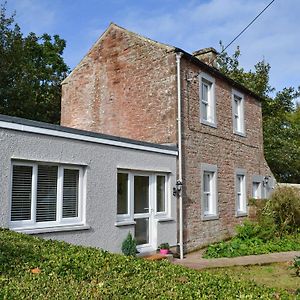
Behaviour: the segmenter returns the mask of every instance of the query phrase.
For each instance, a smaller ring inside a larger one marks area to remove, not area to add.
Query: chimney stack
[[[218,54],[219,54],[214,48],[210,47],[208,48],[206,48],[198,50],[192,53],[193,56],[205,63],[213,67],[217,67],[217,63],[216,59]]]

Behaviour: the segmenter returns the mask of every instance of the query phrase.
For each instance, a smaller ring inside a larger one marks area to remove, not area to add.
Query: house
[[[98,247],[114,252],[121,252],[121,246],[129,231],[136,237],[141,252],[156,249],[160,243],[167,242],[175,246],[177,242],[176,203],[171,192],[176,182],[176,169],[177,147],[160,145],[80,130],[7,116],[0,115],[0,226],[24,233],[37,235],[41,237],[62,240],[81,245]],[[151,231],[147,230],[152,223]],[[151,237],[151,245],[147,242]]]
[[[261,99],[253,92],[222,74],[214,67],[216,51],[211,48],[200,50],[190,54],[178,48],[160,43],[131,32],[112,23],[62,84],[62,97],[61,124],[65,126],[159,144],[178,145],[177,175],[177,195],[179,200],[178,211],[178,240],[183,254],[183,247],[188,251],[231,236],[235,226],[243,221],[248,213],[247,200],[252,197],[258,198],[267,197],[274,184],[273,176],[264,158],[263,145]],[[153,231],[155,224],[149,221],[143,230]],[[146,243],[153,244],[154,235]],[[123,184],[121,176],[118,184]],[[124,172],[120,169],[120,177]]]

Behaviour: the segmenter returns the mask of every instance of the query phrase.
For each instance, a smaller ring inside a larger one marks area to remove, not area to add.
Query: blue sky
[[[155,40],[176,46],[189,52],[211,46],[220,51],[219,43],[221,39],[224,45],[230,42],[271,0],[187,0],[183,1],[161,0],[145,0],[141,1],[124,0],[8,0],[7,8],[9,12],[16,10],[16,19],[25,35],[30,31],[40,34],[44,33],[57,34],[68,42],[64,54],[65,61],[73,69],[105,29],[112,22]],[[300,34],[300,1],[292,0],[276,0],[269,8],[227,51],[231,55],[238,44],[242,52],[241,63],[245,69],[253,68],[254,64],[260,60],[264,59],[271,64],[270,82],[278,91],[284,87],[300,85],[300,52],[299,48]]]

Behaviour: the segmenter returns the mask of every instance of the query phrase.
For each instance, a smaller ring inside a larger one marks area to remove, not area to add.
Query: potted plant
[[[168,243],[161,243],[159,247],[160,253],[160,254],[167,255],[169,252],[170,247]]]

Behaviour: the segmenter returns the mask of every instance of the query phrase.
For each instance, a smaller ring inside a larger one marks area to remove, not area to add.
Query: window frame
[[[202,163],[201,166],[201,214],[202,220],[212,220],[217,219],[219,218],[218,197],[218,187],[217,183],[218,179],[218,170],[217,165]],[[204,198],[205,191],[204,190],[204,177],[205,173],[209,173],[213,175],[212,176],[210,180],[210,186],[211,192],[210,190],[211,197],[210,202],[211,200],[211,205],[208,206],[211,207],[211,211],[205,211],[204,208],[205,207]]]
[[[233,129],[233,133],[237,135],[244,136],[246,135],[245,126],[245,116],[244,118],[245,112],[245,103],[244,94],[243,94],[236,90],[232,89],[232,117]],[[237,108],[238,111],[237,114],[236,114],[235,110],[236,107],[235,102],[235,96],[239,98],[240,100],[239,104]],[[238,119],[239,117],[236,127],[235,124],[236,115],[238,116]]]
[[[151,209],[153,213],[154,218],[158,220],[162,220],[170,217],[171,212],[170,209],[170,177],[168,173],[157,172],[153,171],[153,172],[129,170],[122,169],[118,169],[116,173],[124,173],[128,174],[128,208],[129,214],[117,214],[117,204],[116,207],[116,226],[122,225],[126,225],[135,224],[134,217],[134,176],[149,176],[149,187],[150,197],[154,197],[154,200],[149,201],[153,201],[153,205]],[[165,211],[161,212],[157,212],[157,176],[165,176]],[[119,184],[116,180],[116,186]]]
[[[85,199],[84,195],[85,187],[85,172],[83,167],[81,166],[48,162],[39,162],[17,161],[11,161],[11,168],[10,191],[9,228],[18,231],[23,231],[34,229],[56,228],[58,227],[78,225],[85,225],[85,209],[84,211]],[[57,166],[58,170],[57,175],[56,220],[54,221],[36,222],[37,195],[38,171],[38,165]],[[20,166],[28,166],[32,167],[31,196],[31,220],[11,221],[13,182],[13,168],[15,165]],[[78,186],[78,217],[63,218],[63,174],[65,169],[77,170],[79,171]]]
[[[247,181],[246,170],[244,169],[236,169],[235,174],[235,207],[236,217],[242,216],[246,216],[248,215],[248,211],[247,192]],[[242,183],[240,187],[242,189],[240,189],[242,205],[243,206],[242,209],[238,209],[239,205],[238,189],[238,185],[239,181],[238,182],[238,177],[242,177]]]
[[[252,198],[255,199],[263,199],[264,197],[264,193],[265,195],[264,191],[263,182],[264,176],[260,175],[254,175],[252,178]],[[259,185],[259,194],[257,198],[254,197],[253,189],[253,185],[254,183],[258,183]]]
[[[199,105],[200,119],[200,123],[213,127],[217,128],[216,111],[216,107],[215,86],[215,79],[207,74],[203,72],[202,71],[199,75]],[[208,94],[207,92],[208,97],[207,101],[203,101],[202,96],[202,87],[203,83],[207,84],[209,87]],[[204,102],[206,106],[207,104],[207,116],[206,120],[203,116],[203,112],[202,109]]]

